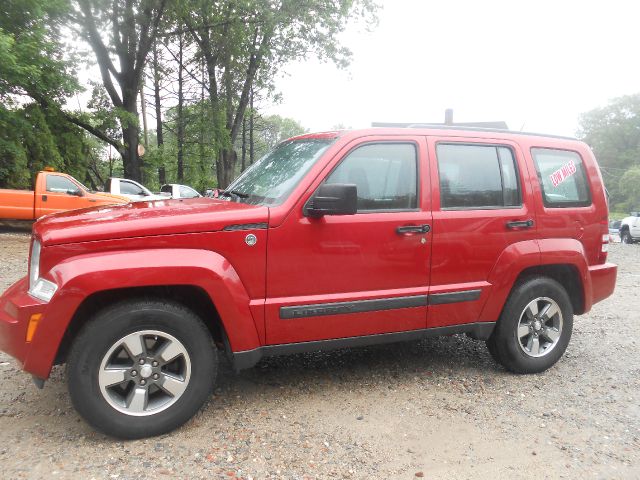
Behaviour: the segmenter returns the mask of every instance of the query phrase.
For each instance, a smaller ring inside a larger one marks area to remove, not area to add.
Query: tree
[[[609,191],[611,206],[614,210],[618,208],[624,210],[640,207],[633,198],[638,188],[630,179],[637,178],[637,170],[640,166],[640,94],[635,94],[614,99],[610,104],[602,108],[595,109],[582,115],[580,121],[579,137],[590,145],[600,165],[606,187]]]
[[[164,12],[166,0],[76,0],[76,7],[73,17],[83,38],[88,42],[94,52],[100,71],[103,84],[117,113],[121,127],[122,143],[102,134],[99,130],[87,128],[93,133],[116,148],[123,158],[124,174],[129,178],[140,181],[142,170],[141,160],[138,154],[139,133],[137,99],[141,84],[144,67],[149,53],[158,33],[158,26]],[[116,57],[119,64],[118,70],[111,55]],[[83,127],[91,127],[85,123]]]
[[[291,137],[303,134],[307,131],[300,123],[290,118],[274,115],[262,116],[257,113],[250,110],[248,113],[254,116],[253,129],[253,134],[244,136],[245,143],[250,142],[250,144],[240,145],[241,150],[246,153],[247,150],[253,150],[255,159],[263,156],[275,147],[278,143]]]
[[[65,170],[83,180],[86,176],[85,157],[92,150],[83,131],[68,123],[61,110],[61,106],[67,97],[79,89],[74,70],[74,58],[59,41],[62,25],[70,10],[67,0],[4,0],[0,5],[0,187],[29,188],[36,172],[46,166],[50,166]]]
[[[59,41],[61,27],[69,10],[67,0],[3,0],[0,4],[0,101],[3,107],[7,108],[21,98],[28,97],[38,102],[47,99],[59,102],[79,89],[74,69],[75,63],[73,58],[66,54],[64,47]]]
[[[206,65],[208,97],[214,113],[213,133],[216,137],[220,152],[216,163],[217,169],[218,185],[224,188],[230,183],[236,172],[237,155],[233,147],[240,133],[252,90],[272,88],[275,72],[288,62],[314,55],[324,60],[329,60],[340,66],[346,66],[350,58],[350,51],[339,44],[337,36],[345,28],[347,20],[354,17],[364,17],[369,20],[373,19],[377,7],[373,0],[256,0],[230,0],[218,2],[207,0],[185,0],[180,11],[183,21],[198,46]]]
[[[634,166],[627,170],[622,176],[619,182],[620,191],[624,196],[626,201],[621,207],[627,212],[640,210],[640,166]]]

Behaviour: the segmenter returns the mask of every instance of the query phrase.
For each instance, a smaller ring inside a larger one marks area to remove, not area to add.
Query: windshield
[[[272,206],[281,204],[288,196],[333,141],[324,139],[308,139],[304,140],[296,140],[283,143],[255,163],[231,184],[222,195],[239,202],[257,205],[267,205]]]

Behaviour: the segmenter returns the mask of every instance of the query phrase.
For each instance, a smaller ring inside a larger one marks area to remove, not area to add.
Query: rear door
[[[391,137],[381,136],[355,140],[346,146],[331,162],[330,167],[310,188],[282,225],[269,230],[267,265],[266,331],[268,345],[360,336],[425,328],[429,274],[430,232],[431,217],[425,139],[413,136]],[[305,199],[310,197],[322,182],[356,184],[358,191],[358,212],[353,215],[340,215],[311,218],[304,215],[303,208]]]
[[[433,226],[431,282],[428,327],[438,327],[475,322],[489,293],[488,277],[500,255],[510,244],[535,238],[536,220],[528,174],[521,150],[516,143],[499,139],[448,137],[429,137],[428,141],[432,175]]]

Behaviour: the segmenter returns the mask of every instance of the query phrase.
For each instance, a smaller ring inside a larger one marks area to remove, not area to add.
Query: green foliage
[[[69,2],[65,0],[3,0],[0,4],[0,102],[6,104],[17,96],[29,96],[36,100],[44,98],[51,100],[60,101],[79,88],[75,77],[73,56],[66,52],[59,41],[61,24],[69,10]]]
[[[154,189],[158,187],[158,168],[165,168],[167,182],[176,182],[178,151],[184,162],[184,182],[201,189],[227,184],[241,169],[234,152],[242,149],[240,134],[247,124],[244,120],[256,97],[269,95],[272,101],[277,98],[274,81],[286,63],[314,56],[343,67],[349,63],[351,53],[338,40],[348,21],[363,19],[366,24],[374,24],[377,6],[374,0],[224,0],[216,3],[209,0],[4,0],[0,2],[0,187],[30,188],[35,173],[46,165],[60,169],[91,185],[98,185],[110,174],[138,177],[140,167],[134,148],[140,134],[137,107],[139,89],[150,49],[158,33],[158,48],[164,49],[165,61],[151,78],[162,76],[162,92],[171,108],[162,107],[164,146],[148,148],[141,162],[144,182]],[[83,113],[62,110],[70,96],[80,90],[74,70],[78,60],[61,39],[68,38],[70,22],[74,33],[92,49],[100,70],[100,83],[88,82],[93,95]],[[256,160],[283,139],[305,132],[303,127],[294,121],[276,116],[262,117],[254,110],[253,151]],[[184,81],[181,108],[174,107],[176,75],[180,73]],[[249,163],[248,133],[245,137],[245,164]],[[184,138],[178,140],[178,126],[184,126]],[[177,43],[183,47],[178,58],[174,54]],[[115,156],[106,155],[106,144]]]
[[[307,132],[307,130],[298,122],[290,118],[282,117],[278,115],[270,115],[262,117],[258,116],[255,121],[254,146],[255,153],[254,154],[255,160],[259,159],[275,147],[280,142],[287,139]],[[237,148],[240,148],[240,143]]]
[[[640,166],[640,93],[615,99],[606,107],[596,109],[581,115],[579,136],[592,148],[601,167],[605,185],[609,192],[611,209],[627,211],[640,208],[640,203],[637,195],[639,183],[637,183],[637,170]],[[632,179],[636,179],[635,187]]]
[[[373,0],[284,0],[277,2],[266,0],[242,0],[219,2],[207,0],[185,0],[177,5],[176,14],[186,26],[199,49],[199,54],[206,62],[208,78],[209,97],[213,111],[224,113],[219,117],[214,117],[214,132],[219,135],[217,144],[236,144],[251,93],[257,91],[272,91],[277,73],[289,62],[314,56],[322,60],[330,61],[341,67],[347,67],[352,53],[340,43],[339,36],[349,21],[364,19],[365,23],[372,24],[376,20],[377,3]],[[222,169],[218,169],[218,180],[222,186],[226,185],[237,169],[234,157],[224,150]]]
[[[82,181],[87,179],[88,157],[94,154],[93,148],[83,131],[63,120],[56,111],[50,110],[44,111],[38,104],[32,103],[13,110],[0,107],[0,188],[32,188],[33,180],[37,172],[48,166],[70,174]]]
[[[640,206],[640,166],[634,166],[627,170],[622,176],[619,182],[620,191],[624,193],[626,200],[623,205],[626,212],[637,211]]]

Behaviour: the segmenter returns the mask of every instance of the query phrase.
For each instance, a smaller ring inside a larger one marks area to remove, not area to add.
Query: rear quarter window
[[[542,191],[544,206],[552,208],[562,208],[587,206],[591,204],[591,197],[583,160],[577,152],[572,151],[542,148],[532,148],[531,151]]]

